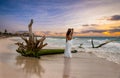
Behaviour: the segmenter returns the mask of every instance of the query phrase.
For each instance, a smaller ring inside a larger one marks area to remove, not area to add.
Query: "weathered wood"
[[[79,47],[79,48],[83,48],[82,45],[84,44],[81,43]]]
[[[29,46],[32,50],[33,44],[33,40],[34,42],[33,38],[34,40],[32,30],[33,19],[31,19],[29,26],[28,24],[29,34]]]
[[[43,44],[39,46],[39,49],[41,49],[47,45],[49,44],[45,43],[45,44],[41,43]]]
[[[26,37],[22,36],[20,37],[26,42],[27,46],[29,42]]]
[[[44,41],[45,37],[46,36],[42,36],[42,38],[38,40],[36,40],[36,42],[35,47],[38,48],[40,42]]]
[[[43,44],[43,42],[46,38],[44,35],[41,39],[40,44],[38,47],[40,49],[47,45],[47,43]]]
[[[32,29],[33,19],[31,19],[30,24],[28,26],[29,31],[29,35],[31,38],[33,34],[32,33]]]
[[[47,43],[43,44],[45,43],[43,43],[46,38],[45,36],[42,36],[42,38],[38,40],[36,36],[33,34],[32,29],[33,19],[31,19],[29,26],[28,24],[29,34],[29,38],[27,39],[26,37],[22,36],[21,37],[25,42],[26,44],[21,43],[19,42],[15,44],[19,46],[17,50],[15,50],[25,56],[29,56],[38,57],[38,54],[37,54],[41,49],[47,45]]]
[[[26,50],[26,47],[23,43],[22,41],[22,43],[18,42],[16,43],[14,43],[20,47],[17,49],[22,50]]]
[[[103,46],[104,45],[114,41],[115,40],[109,40],[111,41],[107,41],[93,48],[98,48]]]
[[[94,46],[93,39],[91,39],[92,48],[94,48]]]
[[[116,40],[110,40],[100,44],[98,46],[94,46],[94,43],[92,38],[91,40],[92,48],[97,48],[102,47],[102,46],[114,41]]]

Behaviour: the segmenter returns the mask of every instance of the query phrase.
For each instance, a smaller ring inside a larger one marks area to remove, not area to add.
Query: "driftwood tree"
[[[45,36],[42,36],[42,38],[38,39],[37,38],[33,33],[32,30],[33,19],[31,19],[29,26],[28,24],[29,33],[29,37],[28,38],[23,36],[20,37],[24,40],[24,42],[18,42],[14,44],[18,45],[18,49],[16,51],[22,55],[25,56],[35,57],[39,57],[40,56],[39,53],[41,49],[47,45],[47,43],[43,44],[43,43],[46,38]],[[24,43],[25,42],[25,45]]]
[[[98,46],[94,46],[94,43],[92,38],[91,40],[92,48],[97,48],[102,47],[102,46],[114,41],[117,41],[115,40],[110,40],[100,44]]]

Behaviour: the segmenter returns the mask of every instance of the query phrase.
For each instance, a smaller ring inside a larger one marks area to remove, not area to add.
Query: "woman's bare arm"
[[[66,37],[66,43],[67,41],[67,40],[71,40],[73,35],[73,31],[74,31],[72,27],[70,34],[67,36]]]
[[[68,37],[67,35],[67,39],[70,40],[72,39],[73,33],[73,29],[71,29],[71,31],[69,35]]]
[[[72,27],[71,32],[70,34],[72,38],[73,34],[74,29]]]

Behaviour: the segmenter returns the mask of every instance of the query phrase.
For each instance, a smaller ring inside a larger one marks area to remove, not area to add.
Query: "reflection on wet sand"
[[[44,73],[45,72],[43,68],[40,63],[40,59],[27,57],[19,56],[17,56],[16,59],[16,65],[20,67],[25,73],[28,78],[32,77],[30,76],[35,76],[41,78],[42,73]]]
[[[63,78],[70,78],[70,74],[71,66],[71,58],[64,58],[64,69]]]

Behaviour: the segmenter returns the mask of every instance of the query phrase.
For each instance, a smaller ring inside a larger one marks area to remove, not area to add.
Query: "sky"
[[[6,29],[10,32],[24,31],[28,31],[28,25],[31,19],[35,20],[34,21],[33,26],[33,30],[35,34],[39,35],[43,35],[43,34],[55,36],[57,35],[64,36],[68,28],[74,28],[74,35],[77,36],[120,36],[120,9],[119,11],[120,4],[120,0],[0,0],[0,31],[4,31]]]

